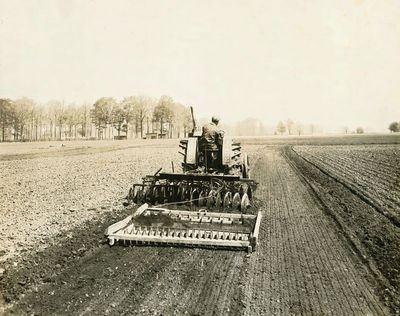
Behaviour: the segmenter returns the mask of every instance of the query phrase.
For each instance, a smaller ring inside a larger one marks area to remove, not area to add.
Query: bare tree
[[[296,122],[294,128],[294,129],[296,132],[296,134],[300,136],[301,135],[304,133],[304,125],[300,122]]]
[[[77,109],[77,118],[78,124],[76,124],[80,126],[80,128],[78,128],[77,133],[82,137],[88,138],[89,134],[88,129],[89,128],[91,124],[90,119],[90,106],[87,104],[81,104]]]
[[[13,101],[9,99],[0,99],[0,128],[2,133],[1,140],[3,142],[5,141],[6,137],[6,130],[12,126],[12,111]]]
[[[281,121],[279,121],[277,125],[277,132],[282,135],[286,132],[286,128],[285,124]]]
[[[65,114],[66,119],[66,123],[68,127],[68,131],[64,133],[68,134],[68,137],[76,139],[77,137],[77,126],[82,123],[81,122],[81,117],[80,108],[73,104],[69,104],[66,109]]]
[[[162,96],[159,100],[157,105],[154,109],[153,114],[153,116],[156,122],[160,122],[160,133],[163,134],[164,130],[164,123],[169,123],[171,129],[172,120],[174,116],[173,108],[174,102],[172,98],[168,96]]]
[[[50,138],[54,140],[57,139],[57,126],[58,128],[58,139],[60,139],[61,141],[62,135],[62,130],[63,124],[65,120],[65,110],[63,102],[58,100],[52,100],[47,103],[48,108],[47,115],[47,116],[50,122]]]
[[[61,102],[57,108],[56,106],[56,118],[57,116],[56,126],[56,128],[58,124],[59,131],[59,135],[58,139],[61,140],[62,140],[62,136],[64,124],[67,120],[67,116],[66,109],[64,105],[64,102]]]
[[[45,115],[45,111],[43,107],[39,105],[35,107],[34,116],[34,123],[35,131],[34,138],[36,141],[42,139],[42,135],[43,131],[42,132],[43,126],[43,122]]]
[[[113,126],[116,130],[117,128],[118,136],[120,136],[121,131],[126,133],[127,132],[126,113],[126,112],[122,104],[116,104],[113,109],[112,114],[112,118]]]
[[[140,130],[141,138],[143,138],[143,129],[144,121],[148,114],[151,108],[155,107],[154,106],[155,101],[149,97],[139,96],[140,97],[136,97],[137,101],[134,106],[134,113],[136,120],[138,123]]]
[[[103,137],[104,132],[112,121],[112,108],[116,105],[116,101],[112,98],[108,97],[104,97],[99,99],[95,102],[91,111],[90,110],[90,115],[92,119],[93,124],[97,127],[98,131],[98,136],[101,140]]]
[[[136,118],[135,107],[137,100],[135,96],[130,96],[128,97],[124,97],[124,98],[121,103],[121,104],[126,116],[126,118],[127,128],[126,133],[128,137],[129,126],[133,121],[135,124],[136,137],[137,137],[138,131],[138,126]]]
[[[315,128],[314,124],[310,124],[309,127],[310,134],[313,135],[315,132]]]
[[[14,107],[12,113],[12,117],[14,133],[14,140],[27,140],[26,137],[27,132],[26,128],[32,113],[32,110],[34,106],[34,101],[28,98],[24,97],[23,98],[17,99],[14,103]]]
[[[291,119],[287,119],[286,123],[287,129],[289,135],[292,135],[292,133],[294,129],[294,123]]]
[[[191,130],[192,126],[192,120],[191,116],[190,107],[185,106],[179,103],[175,103],[174,109],[175,113],[174,118],[174,124],[176,128],[177,132],[177,137],[180,138],[181,136],[181,129],[183,129],[183,137],[186,137],[188,132]]]

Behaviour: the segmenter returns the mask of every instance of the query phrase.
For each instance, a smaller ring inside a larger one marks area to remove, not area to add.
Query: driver
[[[223,144],[224,131],[218,127],[219,117],[213,116],[210,123],[205,124],[202,129],[202,135],[200,141],[200,150],[204,151],[205,162],[206,164],[206,168],[211,167],[217,167],[216,162],[218,159],[218,150]]]
[[[210,123],[205,124],[202,129],[202,133],[201,142],[203,146],[203,148],[210,150],[217,150],[219,145],[220,146],[221,146],[223,141],[224,131],[222,130],[218,127],[219,119],[218,117],[214,116],[213,116]]]

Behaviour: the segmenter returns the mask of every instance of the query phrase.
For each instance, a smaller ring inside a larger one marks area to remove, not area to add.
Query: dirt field
[[[102,234],[106,227],[130,212],[120,205],[130,184],[161,167],[169,171],[172,159],[178,166],[177,141],[119,142],[61,143],[18,144],[0,146],[1,182],[0,186],[1,212],[0,288],[3,298],[3,313],[50,315],[56,314],[83,315],[102,314],[187,315],[301,315],[380,315],[400,313],[399,291],[400,287],[400,230],[396,223],[399,207],[399,167],[400,148],[398,137],[367,136],[361,137],[314,139],[293,138],[286,140],[275,138],[241,140],[253,163],[253,176],[259,182],[256,205],[264,211],[258,251],[250,256],[243,252],[161,247],[108,247]]]

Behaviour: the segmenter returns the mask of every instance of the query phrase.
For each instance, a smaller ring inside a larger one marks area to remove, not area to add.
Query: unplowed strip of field
[[[273,315],[306,314],[362,315],[373,314],[385,314],[385,310],[374,293],[374,288],[367,280],[368,272],[346,241],[337,225],[326,213],[296,172],[282,156],[279,150],[267,150],[257,167],[257,179],[261,184],[257,195],[263,202],[265,210],[260,237],[261,241],[257,252],[251,256],[245,275],[248,280],[245,286],[245,293],[247,297],[246,312],[250,315],[268,314]]]

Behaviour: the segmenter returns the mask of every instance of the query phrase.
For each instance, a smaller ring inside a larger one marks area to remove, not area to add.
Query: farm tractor
[[[250,179],[250,166],[247,154],[241,152],[241,145],[224,136],[217,149],[209,150],[202,145],[202,131],[197,129],[192,107],[191,109],[193,128],[188,138],[180,141],[180,153],[183,157],[181,173],[176,173],[172,163],[172,173],[163,173],[160,168],[154,175],[146,175],[141,183],[132,184],[127,198],[130,203],[139,206],[133,214],[107,228],[106,233],[110,245],[116,243],[142,245],[163,245],[244,249],[250,252],[255,251],[261,219],[261,212],[256,210],[252,204],[253,194],[257,184],[254,180]]]

